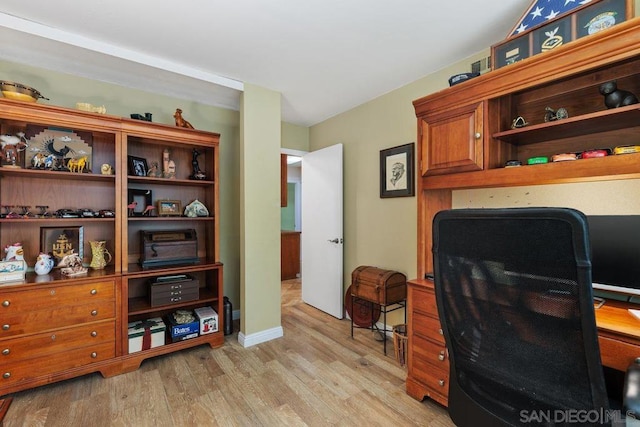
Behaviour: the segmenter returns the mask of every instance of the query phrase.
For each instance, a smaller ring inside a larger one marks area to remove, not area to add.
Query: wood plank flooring
[[[224,346],[217,349],[202,346],[144,361],[140,369],[134,372],[106,379],[94,374],[14,394],[12,403],[5,417],[3,427],[32,426],[325,426],[422,426],[445,427],[453,426],[444,408],[429,400],[419,402],[406,395],[404,383],[406,372],[395,360],[392,341],[386,357],[382,352],[382,343],[374,340],[369,330],[355,330],[352,340],[349,320],[338,320],[301,302],[299,280],[282,282],[282,324],[285,337],[245,349],[237,343],[237,326],[234,334],[226,337]]]

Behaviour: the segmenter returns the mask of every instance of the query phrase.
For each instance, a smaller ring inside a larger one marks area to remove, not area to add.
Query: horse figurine
[[[82,157],[71,159],[68,160],[67,167],[71,173],[72,172],[82,173],[86,165],[88,157],[86,156],[82,156]]]
[[[185,128],[194,129],[194,127],[186,120],[182,117],[182,111],[179,107],[175,112],[174,117],[176,126]]]

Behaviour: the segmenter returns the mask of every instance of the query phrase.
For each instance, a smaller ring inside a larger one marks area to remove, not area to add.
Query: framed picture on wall
[[[383,150],[380,151],[380,198],[405,197],[410,197],[415,195],[414,179],[414,143],[411,143]]]

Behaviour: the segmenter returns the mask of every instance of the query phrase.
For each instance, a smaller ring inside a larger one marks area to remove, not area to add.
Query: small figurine
[[[54,261],[51,255],[41,252],[37,258],[37,260],[34,266],[34,270],[37,275],[45,275],[49,273],[53,267]]]
[[[4,261],[24,261],[24,253],[22,243],[18,242],[11,245],[8,245],[3,249],[6,254]]]
[[[568,113],[566,109],[561,107],[554,111],[551,107],[546,107],[545,110],[546,112],[544,117],[544,121],[547,122],[565,119],[568,117]]]
[[[175,112],[174,117],[176,126],[185,128],[194,129],[194,127],[186,120],[182,117],[182,111],[179,107]]]
[[[113,174],[113,170],[112,166],[106,163],[101,165],[101,174],[104,175],[109,175]]]
[[[28,143],[23,132],[19,132],[17,136],[9,135],[0,135],[1,147],[0,157],[7,163],[3,165],[4,167],[21,168],[18,164],[17,165],[19,153],[25,151],[28,146]]]
[[[527,126],[528,124],[525,119],[521,116],[518,116],[517,118],[513,120],[511,127],[512,129],[521,128]]]
[[[69,159],[67,164],[67,168],[68,168],[70,172],[74,172],[81,173],[83,172],[87,163],[88,157],[89,156],[84,156],[76,158],[70,159]]]
[[[143,115],[135,113],[130,114],[130,117],[133,119],[145,121],[152,122],[152,113],[148,113],[148,112]]]
[[[134,212],[137,205],[137,201],[134,201],[127,205],[128,211],[128,216],[134,216]]]
[[[192,151],[192,174],[189,178],[193,180],[203,180],[206,178],[206,174],[202,171],[200,170],[198,161],[197,159],[200,154],[200,153],[195,147]]]
[[[148,177],[161,177],[161,173],[159,169],[159,165],[157,161],[153,161],[152,163],[151,161],[151,165],[147,174]]]
[[[600,84],[599,91],[604,97],[604,101],[607,108],[611,109],[638,103],[638,98],[632,93],[628,91],[618,89],[616,80],[611,81]]]
[[[153,210],[156,208],[152,205],[148,205],[144,210],[141,215],[144,216],[152,216]]]
[[[84,267],[82,264],[82,260],[78,254],[73,251],[69,254],[64,256],[59,263],[58,266],[61,267],[61,274],[68,276],[75,276],[85,274],[88,272],[88,268]]]

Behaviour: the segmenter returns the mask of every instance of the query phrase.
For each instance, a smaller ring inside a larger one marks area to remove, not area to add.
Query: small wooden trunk
[[[405,299],[407,294],[406,276],[396,271],[382,269],[370,266],[358,266],[352,273],[352,295],[361,299],[383,305],[387,305],[399,302]]]
[[[198,262],[197,249],[197,238],[195,229],[185,229],[181,230],[153,231],[140,230],[142,255],[140,261],[141,266],[144,268],[162,266],[166,266],[188,264],[194,264]]]

